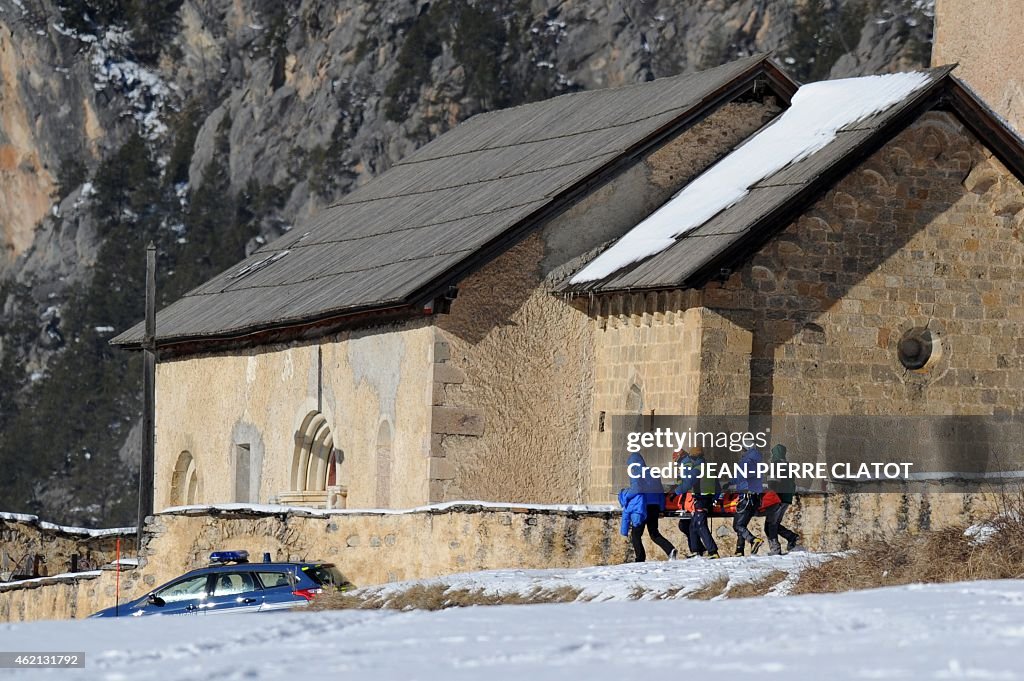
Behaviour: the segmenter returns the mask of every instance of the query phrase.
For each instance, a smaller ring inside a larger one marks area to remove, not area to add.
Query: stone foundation
[[[135,555],[135,529],[91,530],[56,525],[40,520],[34,516],[0,516],[0,584],[15,576],[32,577],[55,575],[68,572],[90,570],[115,560],[116,542],[121,538],[122,545],[121,550],[124,555]]]

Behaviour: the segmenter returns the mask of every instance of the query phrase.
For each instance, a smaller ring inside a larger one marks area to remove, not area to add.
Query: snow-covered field
[[[497,571],[449,579],[453,584],[516,588],[546,580],[560,580],[612,600],[562,604],[458,608],[434,612],[375,610],[46,622],[0,625],[0,650],[85,650],[85,670],[0,671],[0,678],[51,678],[148,680],[209,679],[347,679],[534,681],[577,679],[592,681],[644,678],[716,678],[720,675],[786,679],[969,678],[1024,679],[1024,581],[985,582],[893,588],[833,595],[702,601],[686,600],[623,600],[635,585],[694,585],[723,573],[738,583],[765,569],[784,569],[795,557],[653,563],[564,571]]]

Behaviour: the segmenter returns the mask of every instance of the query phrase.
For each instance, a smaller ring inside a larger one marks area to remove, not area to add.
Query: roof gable
[[[614,89],[575,93],[532,104],[475,116],[433,141],[307,222],[181,298],[157,314],[157,339],[161,345],[207,339],[228,339],[272,329],[313,323],[372,310],[421,307],[457,279],[496,256],[537,225],[658,144],[765,79],[786,100],[795,87],[764,54],[702,72]],[[111,341],[115,344],[137,346],[144,336],[141,323]]]
[[[745,187],[745,192],[731,202],[722,201],[717,211],[701,213],[697,204],[694,217],[685,215],[686,206],[676,206],[676,213],[684,213],[674,226],[677,232],[656,234],[657,243],[648,238],[644,244],[643,222],[604,253],[611,255],[601,265],[599,256],[562,287],[576,293],[689,287],[698,286],[758,249],[768,238],[791,222],[804,207],[828,190],[850,170],[928,110],[939,106],[948,108],[1017,175],[1024,180],[1024,145],[1018,135],[951,74],[953,66],[922,71],[920,82],[907,89],[904,96],[867,116],[838,127],[829,142],[810,153],[796,158]],[[686,191],[715,171],[716,165],[677,194],[663,209],[677,199],[687,200]],[[719,163],[741,161],[747,142]],[[784,121],[782,116],[758,135],[762,135]],[[784,116],[796,110],[796,96],[793,107]],[[630,236],[634,243],[630,252]]]

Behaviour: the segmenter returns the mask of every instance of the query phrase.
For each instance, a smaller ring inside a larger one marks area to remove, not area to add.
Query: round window
[[[908,370],[915,371],[924,369],[932,358],[937,355],[938,341],[932,332],[924,328],[913,328],[904,333],[897,346],[898,360]]]

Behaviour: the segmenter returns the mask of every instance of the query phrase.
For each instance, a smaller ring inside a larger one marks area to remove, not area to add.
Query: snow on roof
[[[94,579],[102,574],[102,570],[92,570],[73,573],[62,573],[54,575],[4,582],[0,582],[0,592],[5,591],[46,585],[61,582],[71,582],[86,579]]]
[[[86,535],[92,537],[99,537],[132,534],[136,533],[137,528],[131,527],[100,529],[94,529],[60,525],[41,520],[38,516],[26,514],[6,512],[0,512],[0,520],[15,522],[20,522],[37,525],[40,529],[80,535]]]
[[[754,185],[788,166],[816,153],[834,140],[838,131],[848,128],[903,101],[931,81],[929,74],[920,71],[816,82],[801,86],[793,98],[790,108],[764,129],[686,186],[664,205],[636,226],[573,277],[570,285],[601,279],[631,264],[657,254],[672,246],[677,238],[698,227],[742,199]]]

